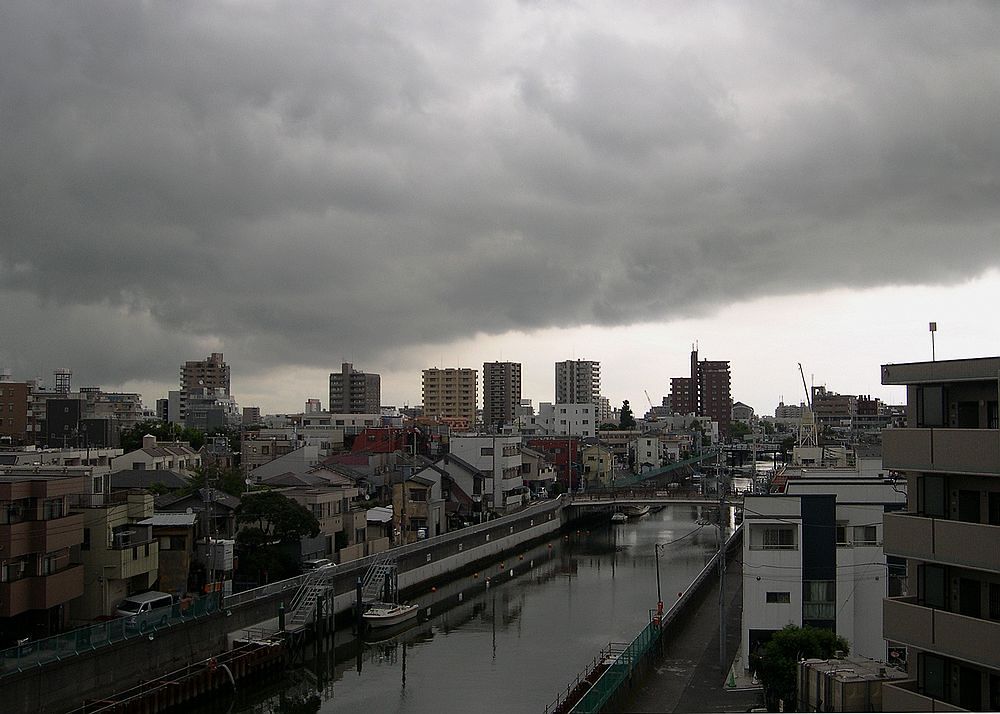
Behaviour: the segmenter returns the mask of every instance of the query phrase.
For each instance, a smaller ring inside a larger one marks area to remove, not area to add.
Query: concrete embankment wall
[[[219,614],[156,631],[152,636],[140,636],[0,679],[1,710],[48,714],[68,711],[90,700],[110,697],[115,693],[225,651],[230,633],[250,627],[276,616],[280,602],[287,608],[296,591],[293,587],[285,591],[223,609]],[[434,538],[393,549],[392,553],[398,563],[400,588],[406,590],[446,580],[450,575],[554,533],[563,525],[562,501],[539,502],[521,512]],[[355,602],[356,583],[377,556],[369,557],[339,566],[334,585],[336,612],[347,612]]]
[[[671,640],[685,624],[685,620],[711,593],[718,593],[712,586],[717,582],[718,560],[721,556],[717,554],[703,569],[677,602],[666,612],[662,622],[658,643],[649,650],[634,664],[628,677],[611,696],[600,710],[604,712],[628,711],[620,708],[627,705],[636,685],[655,672],[657,663]],[[725,556],[728,563],[740,554],[744,535],[742,526],[729,539],[726,544]]]

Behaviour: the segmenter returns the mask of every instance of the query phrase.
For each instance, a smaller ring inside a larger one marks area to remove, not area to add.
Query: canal
[[[716,549],[716,527],[698,525],[714,515],[705,507],[676,505],[621,524],[602,523],[584,530],[566,532],[438,588],[411,596],[411,600],[421,604],[426,620],[398,634],[389,633],[379,641],[360,641],[346,631],[337,633],[335,653],[310,654],[302,666],[288,670],[281,679],[240,692],[234,701],[213,701],[212,710],[254,713],[401,712],[542,711],[608,642],[628,642],[645,626],[656,604],[657,582],[654,543],[669,544],[659,550],[660,587],[667,609],[704,566]]]

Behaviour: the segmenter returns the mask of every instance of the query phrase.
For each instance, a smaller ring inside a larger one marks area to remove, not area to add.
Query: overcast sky
[[[306,397],[327,398],[327,375],[344,360],[383,376],[383,403],[420,402],[420,369],[506,359],[524,363],[525,397],[552,400],[554,360],[601,359],[605,394],[614,402],[659,403],[671,376],[685,373],[692,341],[706,358],[733,360],[734,396],[764,411],[802,396],[796,362],[835,391],[880,394],[879,363],[930,358],[927,321],[939,320],[939,358],[1000,354],[1000,223],[1000,7],[997,3],[827,2],[293,2],[56,2],[7,0],[0,7],[0,363],[21,379],[69,366],[77,384],[138,390],[149,404],[175,386],[180,363],[224,351],[238,401],[270,411],[300,410]]]

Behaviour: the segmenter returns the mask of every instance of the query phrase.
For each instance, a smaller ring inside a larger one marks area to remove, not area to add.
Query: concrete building
[[[882,699],[883,683],[906,679],[906,673],[898,669],[889,667],[883,662],[851,656],[843,659],[808,659],[799,661],[797,675],[797,712],[883,712]]]
[[[588,486],[601,488],[610,487],[613,477],[614,455],[609,447],[595,442],[584,445],[581,450],[581,459],[583,466],[583,476]]]
[[[424,469],[420,475],[412,474],[399,483],[393,484],[393,513],[398,516],[398,527],[402,544],[409,543],[442,534],[447,532],[447,523],[445,502],[442,496],[441,475],[433,469]]]
[[[906,428],[888,429],[882,433],[884,466],[905,475],[909,492],[906,512],[886,515],[884,552],[907,559],[908,594],[884,601],[884,637],[907,648],[908,681],[883,685],[884,711],[911,711],[1000,710],[1000,560],[1000,424],[998,418],[1000,357],[882,365],[881,382],[885,385],[903,385],[906,389]]]
[[[483,424],[488,431],[499,431],[501,426],[513,424],[516,419],[521,400],[521,364],[510,362],[488,362],[483,364]]]
[[[519,436],[473,435],[452,436],[450,441],[451,453],[485,474],[484,497],[488,509],[503,511],[521,504],[526,490],[522,473],[522,464],[520,448],[521,441]]]
[[[158,578],[159,560],[159,543],[153,538],[151,527],[138,524],[153,515],[153,495],[139,491],[111,491],[107,479],[103,479],[102,489],[72,497],[74,510],[79,510],[84,516],[84,537],[80,549],[80,559],[84,567],[85,577],[85,591],[72,605],[71,610],[73,621],[86,622],[113,615],[115,606],[128,595],[144,592],[152,588]]]
[[[600,361],[578,360],[555,362],[555,403],[560,404],[600,404]]]
[[[73,555],[84,541],[84,516],[70,508],[70,496],[84,492],[90,485],[83,474],[47,475],[31,467],[7,467],[0,470],[0,646],[5,647],[24,637],[40,638],[61,632],[68,624],[70,603],[84,593],[84,568]]]
[[[155,436],[145,435],[143,440],[141,448],[114,458],[111,463],[111,471],[136,470],[172,470],[186,476],[192,473],[197,467],[201,466],[201,454],[197,451],[193,450],[187,442],[158,442]]]
[[[556,471],[553,465],[547,459],[545,454],[529,447],[522,445],[521,449],[522,459],[522,474],[524,482],[531,493],[545,495],[555,482],[556,478]]]
[[[373,414],[378,414],[381,406],[380,381],[380,374],[366,373],[354,369],[351,363],[343,362],[339,373],[330,373],[329,392],[329,411],[335,413],[354,414],[358,413]]]
[[[703,415],[718,423],[720,433],[724,436],[728,436],[732,415],[730,365],[728,361],[712,361],[705,359],[699,361],[698,349],[692,349],[690,356],[690,376],[672,378],[669,402],[673,413],[682,415],[691,414]]]
[[[753,576],[744,578],[741,660],[746,671],[751,653],[762,647],[774,632],[789,624],[832,629],[850,643],[852,654],[882,661],[887,659],[886,645],[881,635],[881,602],[889,592],[890,575],[897,575],[902,566],[890,568],[882,551],[883,515],[888,510],[904,506],[905,494],[888,478],[862,476],[855,469],[804,469],[798,478],[789,478],[783,494],[744,497],[744,523],[747,530],[743,544],[744,573]]]
[[[15,382],[10,380],[10,374],[0,374],[0,445],[7,445],[18,446],[35,443],[33,429],[29,429],[30,405],[30,385],[26,382]]]
[[[750,422],[754,417],[755,413],[752,407],[742,402],[738,401],[732,405],[732,420],[737,421]]]
[[[596,412],[597,408],[593,403],[571,404],[553,404],[545,402],[539,404],[538,415],[522,418],[523,427],[526,431],[537,426],[533,433],[544,435],[567,436],[574,436],[582,438],[592,438],[596,436],[598,423]]]
[[[223,353],[213,353],[203,360],[187,361],[180,369],[179,411],[178,416],[179,423],[185,423],[187,416],[187,406],[189,397],[193,394],[201,394],[204,389],[213,390],[222,390],[225,395],[230,395],[230,366],[225,363]]]
[[[470,368],[430,368],[422,371],[423,417],[436,419],[447,423],[451,422],[456,429],[470,429],[475,425],[478,400],[478,371]]]

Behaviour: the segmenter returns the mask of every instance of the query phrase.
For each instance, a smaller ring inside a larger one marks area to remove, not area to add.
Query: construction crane
[[[803,410],[801,415],[798,438],[798,446],[818,446],[818,436],[817,431],[810,393],[804,377],[804,371],[801,363],[798,363],[801,378],[806,398],[806,406]]]
[[[656,421],[656,415],[653,410],[654,408],[648,391],[644,389],[644,392],[650,407],[650,417],[649,421]]]

